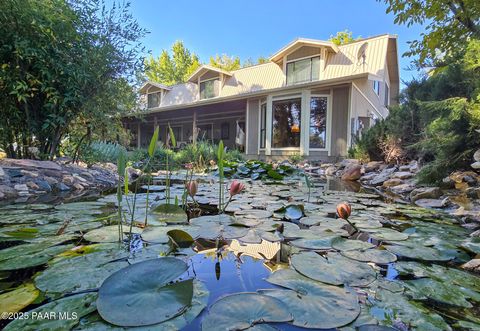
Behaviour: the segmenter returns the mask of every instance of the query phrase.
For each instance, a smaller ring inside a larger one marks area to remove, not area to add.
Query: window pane
[[[200,85],[200,98],[202,99],[211,98],[215,96],[214,86],[215,80],[208,80],[210,81],[201,82]]]
[[[294,71],[295,63],[293,62],[289,62],[291,63],[287,63],[287,84],[289,85],[295,83],[294,78]]]
[[[312,69],[311,80],[319,80],[320,66],[320,57],[315,57],[313,58],[312,59],[312,65],[311,63]]]
[[[260,123],[260,148],[265,148],[266,140],[266,104],[262,104],[261,106]]]
[[[311,60],[309,59],[305,60],[296,61],[295,63],[294,78],[295,83],[310,81],[311,77]]]
[[[326,148],[326,133],[327,111],[327,97],[312,97],[310,104],[310,121],[309,142],[310,148]]]
[[[154,108],[159,106],[160,104],[160,96],[161,96],[160,92],[156,93],[152,93],[148,94],[148,108]]]
[[[300,132],[301,110],[301,98],[297,99],[274,101],[272,107],[273,116],[272,131],[272,148],[295,147],[300,147]]]

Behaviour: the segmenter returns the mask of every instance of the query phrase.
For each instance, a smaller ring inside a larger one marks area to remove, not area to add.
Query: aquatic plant
[[[354,228],[355,232],[358,232],[358,228],[352,223],[348,220],[348,219],[351,214],[351,208],[350,204],[346,202],[341,202],[343,203],[338,204],[336,208],[337,213],[338,217],[346,221]]]
[[[224,198],[224,175],[225,177],[224,170],[224,156],[225,154],[223,141],[222,139],[219,143],[218,147],[217,156],[217,163],[219,179],[219,193],[218,206],[219,214],[224,212],[223,204]]]
[[[121,243],[123,239],[123,229],[122,222],[123,224],[122,204],[123,196],[122,191],[122,187],[121,178],[124,177],[124,183],[126,195],[128,192],[128,175],[126,171],[126,156],[124,152],[120,151],[118,155],[117,164],[117,171],[119,179],[117,185],[117,194],[118,216],[118,232],[119,236],[118,239]]]

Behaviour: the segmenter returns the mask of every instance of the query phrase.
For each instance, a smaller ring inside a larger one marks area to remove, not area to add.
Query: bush
[[[89,166],[95,163],[102,163],[107,162],[116,163],[121,150],[126,151],[124,147],[116,143],[112,143],[104,141],[96,141],[91,143],[82,150],[80,156],[81,160],[85,162]]]

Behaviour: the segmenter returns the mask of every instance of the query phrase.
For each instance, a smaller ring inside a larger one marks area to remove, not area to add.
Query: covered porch
[[[173,147],[180,148],[194,141],[206,141],[217,144],[222,139],[225,146],[231,149],[237,148],[244,151],[246,141],[246,126],[245,128],[247,100],[237,100],[228,102],[180,109],[173,109],[143,114],[125,121],[125,128],[131,133],[132,137],[130,148],[147,148],[156,126],[159,126],[159,141],[169,146]],[[176,146],[171,146],[168,128],[169,124],[173,131],[177,142]],[[237,129],[237,122],[243,133],[243,146],[236,143],[237,136],[241,136]]]

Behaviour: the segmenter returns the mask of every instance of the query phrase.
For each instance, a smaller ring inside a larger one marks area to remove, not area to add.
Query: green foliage
[[[103,163],[108,162],[115,163],[119,158],[123,154],[127,152],[124,147],[118,144],[104,141],[95,141],[85,148],[82,154],[82,160],[89,165],[96,163]]]
[[[426,27],[426,32],[421,34],[422,40],[415,40],[410,42],[410,50],[404,54],[407,56],[419,56],[417,64],[421,66],[431,66],[444,62],[446,58],[452,56],[459,50],[463,50],[471,39],[480,39],[480,2],[477,0],[382,0],[388,5],[387,12],[395,15],[395,23],[410,26],[416,24],[424,24]]]
[[[337,32],[335,36],[331,35],[329,41],[330,41],[337,45],[344,45],[355,41],[359,39],[360,39],[360,37],[354,38],[353,36],[353,32],[352,32],[347,29],[347,30]]]
[[[238,56],[229,56],[226,54],[222,54],[221,56],[217,54],[215,57],[210,57],[209,63],[211,66],[219,68],[226,71],[230,71],[237,70],[241,68],[241,64],[240,59]]]
[[[157,146],[159,131],[159,127],[157,126],[151,139],[148,150],[148,153],[150,157],[153,157],[154,154]]]
[[[119,6],[115,5],[110,9],[106,9],[101,0],[81,0],[77,1],[57,0],[5,0],[0,2],[0,114],[5,119],[0,125],[0,144],[10,157],[28,157],[28,146],[37,146],[42,156],[51,158],[58,153],[61,141],[74,125],[83,126],[83,136],[89,130],[102,131],[118,121],[118,115],[131,108],[136,99],[129,82],[141,65],[139,58],[142,48],[139,41],[145,33],[139,26],[128,11],[129,4]]]
[[[270,62],[270,61],[268,58],[261,56],[256,60],[258,61],[255,61],[251,58],[246,59],[242,64],[241,67],[244,68],[260,64],[262,64]]]
[[[157,59],[151,56],[145,60],[145,75],[148,80],[167,85],[173,85],[186,82],[188,78],[200,65],[200,63],[197,55],[189,51],[184,45],[182,41],[176,41],[172,46],[172,54],[171,56],[167,50],[163,50],[161,54]]]

